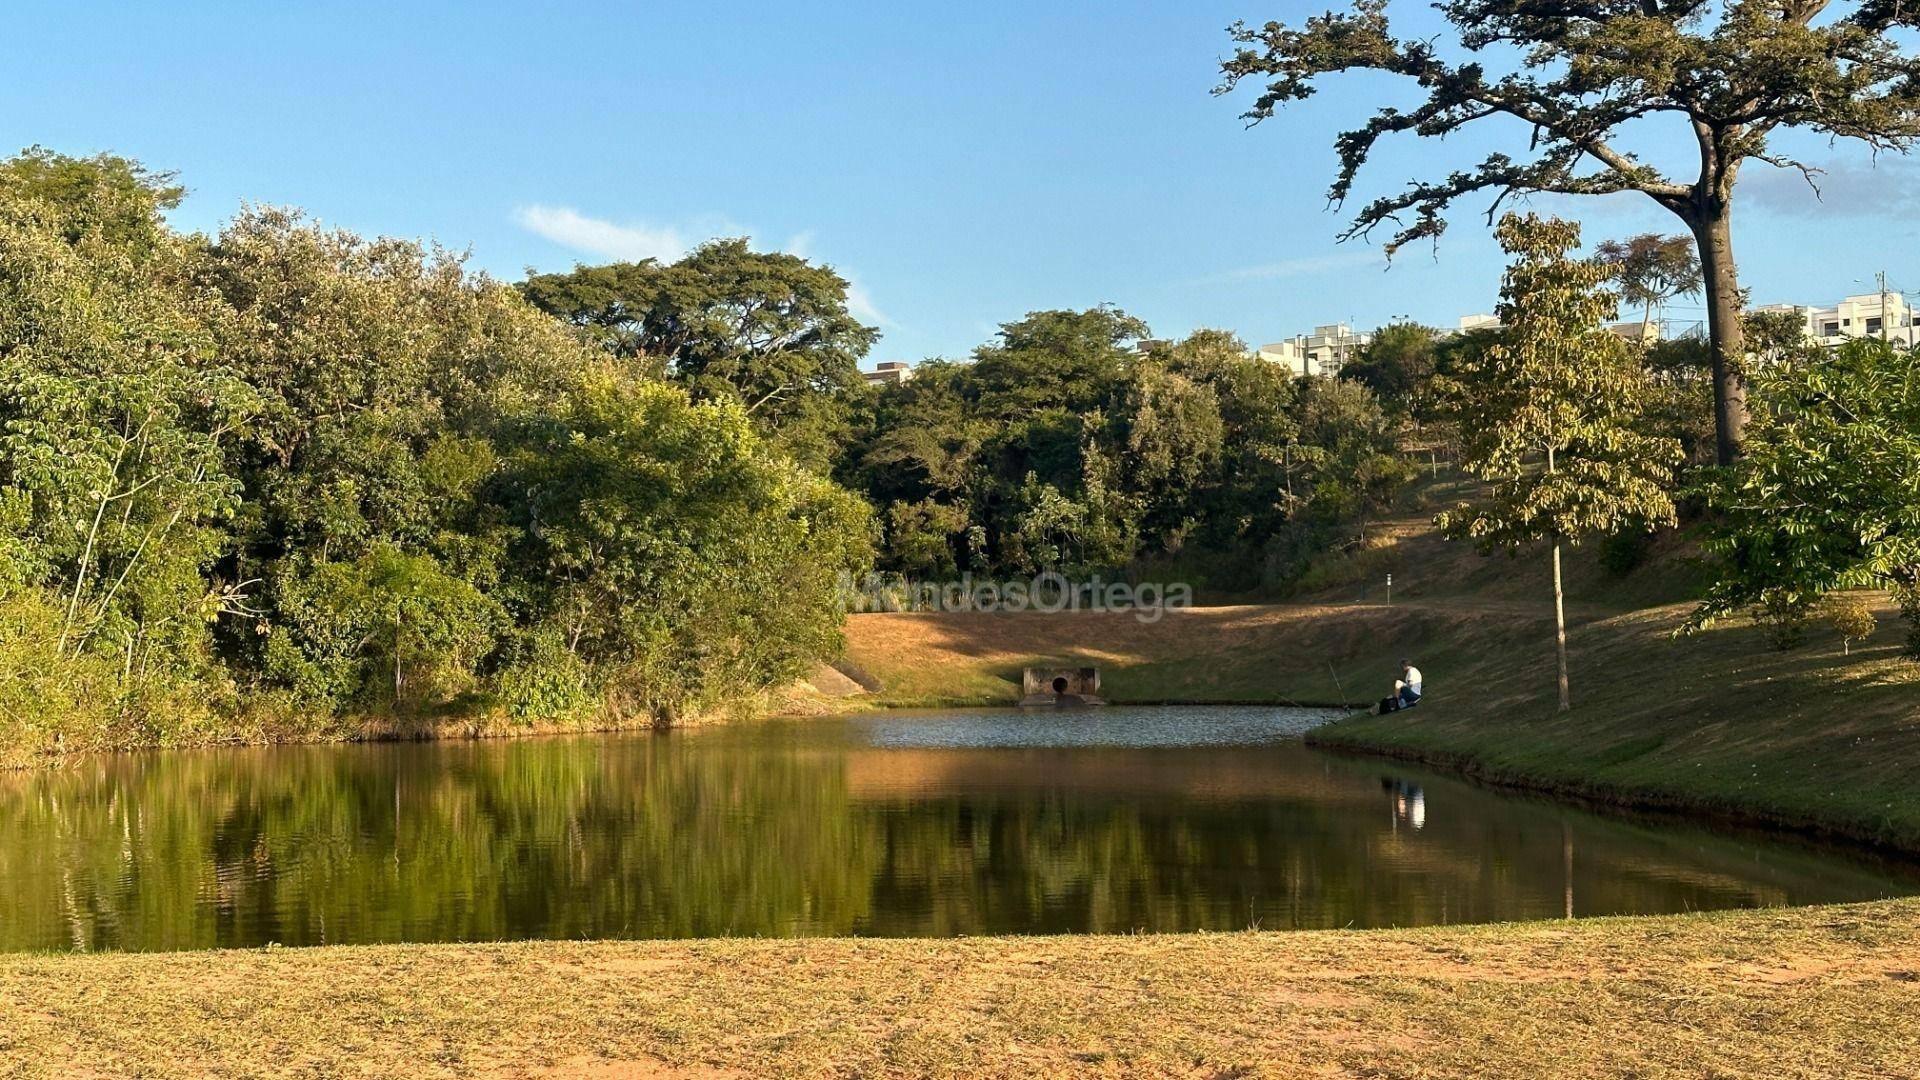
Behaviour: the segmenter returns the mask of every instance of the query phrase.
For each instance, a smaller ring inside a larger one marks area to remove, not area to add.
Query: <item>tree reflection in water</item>
[[[188,752],[86,760],[58,771],[0,776],[0,948],[173,948],[386,941],[832,934],[907,935],[1408,925],[1572,914],[1627,913],[1849,900],[1920,890],[1911,870],[1790,843],[1596,815],[1426,776],[1312,752],[1294,740],[1227,746],[1084,746],[894,745],[869,720],[781,722],[673,734]],[[1111,710],[1101,725],[1195,724],[1223,710]]]

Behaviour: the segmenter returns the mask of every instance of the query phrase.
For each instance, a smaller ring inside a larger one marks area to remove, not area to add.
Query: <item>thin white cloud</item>
[[[884,328],[892,328],[897,325],[875,304],[870,294],[847,268],[836,264],[833,268],[848,282],[847,299],[849,312],[864,323]],[[816,233],[812,230],[804,230],[789,238],[782,250],[811,262],[819,262],[815,250]]]
[[[789,238],[782,250],[797,257],[811,261],[815,257],[814,246],[817,234],[812,230],[803,230]]]
[[[873,301],[871,297],[863,287],[849,279],[847,294],[848,310],[862,322],[883,328],[891,328],[897,326]]]
[[[672,226],[655,226],[642,223],[622,224],[585,215],[570,207],[534,204],[516,209],[513,218],[520,226],[559,245],[582,253],[623,261],[637,261],[649,258],[672,262],[692,248],[686,234]]]
[[[1920,162],[1887,153],[1876,159],[1864,153],[1858,157],[1814,160],[1812,179],[1795,167],[1778,168],[1753,160],[1743,167],[1735,193],[1737,211],[1794,219],[1829,220],[1866,219],[1897,224],[1920,207]],[[1679,221],[1648,198],[1634,191],[1596,197],[1547,194],[1531,196],[1528,204],[1541,211],[1618,230],[1635,229],[1674,233],[1683,232]]]
[[[1325,255],[1287,259],[1237,268],[1189,280],[1183,284],[1212,285],[1253,281],[1275,280],[1306,276],[1359,266],[1376,265],[1383,268],[1388,264],[1384,250],[1373,248],[1362,248]]]

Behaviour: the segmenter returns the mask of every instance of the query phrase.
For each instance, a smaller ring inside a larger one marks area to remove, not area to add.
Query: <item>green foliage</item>
[[[1599,559],[1601,567],[1610,574],[1619,577],[1627,575],[1645,563],[1651,547],[1651,536],[1647,533],[1634,530],[1607,534],[1601,541]]]
[[[1711,480],[1705,493],[1718,515],[1710,545],[1717,558],[1717,578],[1694,621],[1700,625],[1745,608],[1777,606],[1807,607],[1824,594],[1854,588],[1889,588],[1900,601],[1909,627],[1909,654],[1920,657],[1920,476],[1920,373],[1914,352],[1880,341],[1858,340],[1814,361],[1769,366],[1756,372],[1756,417],[1747,458]]]
[[[916,502],[897,500],[889,507],[885,523],[887,561],[894,569],[910,578],[935,581],[956,578],[960,571],[954,549],[968,529],[969,519],[966,506],[941,503],[929,497]]]
[[[636,362],[645,371],[668,374],[701,398],[736,400],[801,460],[823,465],[837,443],[844,396],[859,386],[858,362],[878,338],[878,330],[861,324],[848,310],[848,282],[831,269],[790,254],[754,252],[744,238],[708,242],[669,266],[651,260],[533,276],[521,285],[521,292],[540,309],[568,321],[613,354]]]
[[[116,657],[129,689],[166,676],[189,682],[209,675],[207,621],[229,597],[199,571],[225,543],[227,523],[238,504],[239,486],[226,457],[259,407],[258,397],[220,357],[213,328],[220,308],[189,282],[195,250],[166,232],[156,213],[166,194],[148,188],[143,174],[116,159],[72,160],[36,153],[0,168],[24,194],[0,200],[0,503],[2,581],[11,587],[46,591],[61,598],[55,652],[69,658],[90,650]]]
[[[1395,323],[1379,329],[1357,359],[1342,367],[1338,378],[1368,387],[1388,407],[1403,415],[1414,412],[1416,396],[1435,372],[1437,334],[1432,328],[1412,323]]]
[[[352,562],[326,562],[282,579],[275,590],[281,637],[269,651],[269,673],[295,686],[307,699],[386,703],[396,707],[447,700],[473,687],[473,667],[493,649],[506,615],[501,606],[470,583],[449,574],[430,556],[408,553],[382,542]]]
[[[1795,650],[1804,644],[1807,625],[1812,615],[1811,605],[1784,594],[1774,594],[1756,606],[1754,613],[1757,624],[1764,629],[1768,643],[1776,651],[1785,652]]]
[[[1286,565],[1295,570],[1336,528],[1378,511],[1410,474],[1379,401],[1365,386],[1297,379],[1223,331],[1201,330],[1179,343],[1140,345],[1148,327],[1117,309],[1103,307],[1080,311],[1041,311],[1004,325],[997,340],[977,348],[972,365],[933,361],[918,366],[912,381],[874,393],[837,475],[886,510],[881,565],[910,576],[937,578],[968,570],[1007,574],[1117,572],[1142,560],[1167,560],[1190,548],[1234,562],[1258,561],[1258,551],[1281,541],[1302,551]]]
[[[16,207],[38,203],[48,221],[56,222],[61,238],[73,244],[88,236],[145,253],[157,243],[160,211],[176,208],[186,192],[169,173],[152,173],[137,162],[110,154],[77,159],[35,146],[0,164],[0,200]]]
[[[600,371],[583,380],[579,392],[523,418],[497,486],[516,533],[512,561],[533,571],[523,601],[593,671],[614,674],[628,705],[663,717],[712,704],[744,689],[772,685],[799,675],[810,660],[837,650],[840,612],[833,602],[840,574],[864,570],[870,524],[867,509],[850,495],[764,452],[743,407],[729,401],[694,403],[678,388],[619,371]]]
[[[29,755],[60,747],[113,748],[249,732],[262,714],[324,717],[394,710],[420,715],[489,694],[526,722],[580,721],[608,700],[667,713],[760,691],[837,648],[836,575],[864,564],[871,527],[860,502],[794,467],[759,438],[731,392],[706,405],[580,341],[578,334],[440,250],[319,229],[291,210],[248,209],[211,239],[174,234],[160,214],[180,197],[171,180],[116,157],[75,159],[37,150],[0,164],[0,657],[19,678],[0,698],[0,754]],[[757,368],[714,342],[717,308],[687,328],[677,362],[690,380],[754,371],[851,370],[865,329],[802,310],[832,305],[836,278],[793,260],[717,244],[662,287],[695,308],[690,282],[733,287],[774,306],[748,319],[768,354]]]
[[[590,720],[600,704],[595,695],[595,676],[586,661],[568,645],[557,627],[543,627],[523,635],[507,651],[507,658],[494,678],[497,697],[513,719],[528,724]]]
[[[1614,314],[1614,300],[1598,288],[1607,275],[1604,267],[1568,257],[1578,242],[1578,226],[1566,222],[1508,215],[1498,229],[1503,246],[1515,258],[1503,285],[1500,314],[1507,333],[1451,377],[1447,392],[1462,434],[1464,468],[1487,485],[1485,500],[1442,513],[1439,521],[1452,535],[1470,537],[1489,547],[1515,547],[1544,539],[1566,539],[1673,523],[1675,515],[1669,488],[1678,454],[1677,440],[1645,431],[1646,373],[1625,343],[1602,324]]]
[[[118,744],[113,732],[131,695],[117,663],[98,652],[74,654],[59,641],[65,612],[60,598],[44,591],[15,588],[0,597],[0,766],[26,763],[36,755],[57,750],[112,749]]]
[[[1856,593],[1830,594],[1820,605],[1818,615],[1822,621],[1840,635],[1843,645],[1843,653],[1850,653],[1851,644],[1869,637],[1877,630],[1878,621],[1872,609],[1864,598]]]

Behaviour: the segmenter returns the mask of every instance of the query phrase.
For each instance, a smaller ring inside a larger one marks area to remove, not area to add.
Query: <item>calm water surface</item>
[[[1321,716],[1287,708],[1117,708],[1071,712],[949,711],[772,723],[653,735],[212,751],[101,758],[55,772],[0,775],[0,949],[162,949],[355,942],[738,935],[908,935],[1406,925],[1846,901],[1920,892],[1916,867],[1775,839],[1608,816],[1486,790],[1389,763],[1347,759],[1306,749],[1298,735]]]

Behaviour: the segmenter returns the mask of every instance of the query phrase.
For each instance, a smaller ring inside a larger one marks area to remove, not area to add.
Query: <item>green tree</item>
[[[1623,241],[1611,240],[1600,243],[1595,252],[1600,262],[1610,268],[1623,302],[1643,308],[1642,333],[1643,342],[1648,336],[1657,312],[1669,301],[1679,296],[1696,295],[1701,287],[1701,267],[1692,241],[1685,237],[1647,233],[1635,235]]]
[[[1400,453],[1392,431],[1394,427],[1370,389],[1337,380],[1313,380],[1301,394],[1299,442],[1304,452],[1300,456],[1310,467],[1307,512],[1320,523],[1349,525],[1363,538],[1369,518],[1387,507],[1398,490],[1411,478],[1412,469]]]
[[[1693,621],[1698,626],[1747,608],[1808,612],[1820,596],[1852,588],[1884,588],[1894,593],[1908,628],[1907,655],[1920,660],[1920,481],[1920,372],[1915,353],[1881,341],[1855,340],[1815,362],[1769,366],[1756,373],[1756,413],[1749,453],[1735,468],[1713,479],[1706,488],[1710,504],[1718,513],[1710,545],[1717,558],[1716,579]]]
[[[145,254],[167,240],[159,213],[176,208],[186,193],[173,174],[150,171],[138,162],[107,153],[81,159],[36,146],[0,163],[0,197],[19,202],[36,202],[51,210],[62,237],[72,244],[90,234],[111,245],[130,248],[134,254]]]
[[[783,433],[781,441],[811,464],[824,465],[836,439],[839,400],[861,384],[857,366],[880,334],[848,312],[848,282],[831,269],[783,252],[754,252],[746,239],[713,240],[668,266],[649,261],[530,276],[520,289],[536,306],[581,328],[614,354],[639,361],[644,370],[670,375],[702,398],[725,397],[740,402],[765,430]]]
[[[116,659],[121,692],[130,697],[149,684],[182,687],[210,675],[206,618],[237,602],[235,594],[202,576],[228,545],[226,523],[239,505],[240,485],[227,469],[227,456],[259,407],[256,397],[219,354],[214,333],[222,309],[188,283],[196,251],[165,228],[159,212],[178,197],[164,181],[119,158],[71,159],[37,150],[0,165],[0,516],[5,531],[0,585],[13,590],[44,590],[58,615],[53,654],[68,661],[98,651]]]
[[[976,349],[974,364],[927,361],[909,382],[862,397],[858,436],[835,475],[886,509],[883,566],[920,576],[965,568],[1013,573],[1117,571],[1140,559],[1193,550],[1207,565],[1232,565],[1236,589],[1254,588],[1259,564],[1298,570],[1325,542],[1384,506],[1411,474],[1396,445],[1395,429],[1368,388],[1344,382],[1296,380],[1285,368],[1261,361],[1232,333],[1203,329],[1176,343],[1150,342],[1145,324],[1115,308],[1041,312],[1004,324],[997,339]]]
[[[394,706],[439,702],[472,687],[477,661],[491,652],[507,618],[503,607],[469,582],[447,573],[434,559],[379,542],[353,562],[325,562],[279,583],[278,606],[286,624],[268,655],[280,678],[300,688],[310,699],[367,702],[374,691]]]
[[[1218,398],[1213,388],[1174,371],[1159,362],[1136,363],[1110,436],[1115,448],[1111,458],[1120,465],[1120,484],[1143,505],[1143,527],[1148,534],[1163,541],[1181,536],[1193,524],[1205,489],[1218,479],[1226,435]]]
[[[1222,432],[1216,475],[1200,482],[1198,514],[1203,537],[1220,550],[1245,542],[1265,542],[1298,509],[1301,499],[1292,485],[1300,454],[1299,383],[1286,368],[1259,359],[1235,335],[1219,330],[1199,330],[1170,348],[1166,361],[1169,369],[1212,391],[1216,400]]]
[[[1545,540],[1552,554],[1560,710],[1571,708],[1560,548],[1585,536],[1672,523],[1675,513],[1668,487],[1679,452],[1676,439],[1646,433],[1642,415],[1648,382],[1645,370],[1624,341],[1603,326],[1615,313],[1615,298],[1600,289],[1608,274],[1605,266],[1569,257],[1580,241],[1577,224],[1508,214],[1497,227],[1502,246],[1514,259],[1505,276],[1499,313],[1504,327],[1502,338],[1451,376],[1448,394],[1462,433],[1464,468],[1483,483],[1482,499],[1444,512],[1436,520],[1452,536],[1471,537],[1487,548],[1516,549]]]
[[[962,543],[970,521],[965,503],[944,503],[928,498],[912,503],[897,499],[889,506],[885,526],[885,550],[890,566],[908,577],[928,581],[952,579],[958,575],[960,568],[955,548]]]
[[[692,403],[684,390],[618,370],[585,373],[577,393],[523,417],[494,488],[516,530],[513,563],[527,576],[521,598],[535,627],[552,629],[623,707],[665,719],[792,679],[811,661],[837,649],[841,614],[835,603],[840,574],[860,572],[867,565],[872,524],[867,506],[835,486],[766,454],[743,407],[732,401]]]
[[[1436,364],[1435,346],[1438,336],[1431,327],[1404,322],[1391,324],[1378,330],[1356,359],[1342,367],[1337,378],[1367,386],[1381,402],[1401,414],[1414,413],[1416,394],[1432,376]]]
[[[130,747],[290,729],[305,737],[361,731],[356,714],[397,705],[418,714],[455,704],[491,718],[488,697],[522,720],[583,720],[609,705],[704,706],[762,691],[837,647],[836,575],[863,562],[871,528],[859,500],[796,468],[757,437],[730,392],[708,407],[580,340],[579,334],[442,250],[318,228],[294,210],[246,209],[214,238],[176,234],[163,219],[181,192],[169,177],[116,157],[76,159],[37,150],[0,164],[0,671],[0,755]],[[590,644],[562,636],[571,602],[610,581],[634,586],[598,596],[592,615],[618,631]]]
[[[1316,92],[1322,77],[1354,71],[1377,71],[1415,82],[1425,98],[1412,108],[1384,107],[1362,126],[1336,138],[1341,164],[1330,197],[1342,203],[1383,136],[1406,132],[1437,138],[1506,121],[1529,133],[1523,159],[1498,151],[1469,167],[1374,200],[1356,214],[1349,237],[1393,221],[1393,247],[1442,233],[1446,209],[1462,196],[1489,191],[1499,199],[1538,192],[1577,195],[1641,192],[1686,224],[1702,263],[1712,345],[1718,457],[1724,463],[1738,456],[1746,417],[1742,305],[1731,232],[1736,180],[1746,161],[1806,169],[1768,144],[1776,130],[1799,128],[1880,148],[1907,149],[1920,133],[1919,65],[1903,38],[1915,23],[1911,11],[1890,0],[1702,3],[1594,3],[1563,0],[1444,0],[1438,5],[1464,58],[1432,36],[1398,37],[1389,23],[1387,0],[1359,0],[1352,10],[1309,18],[1298,29],[1275,22],[1230,28],[1240,48],[1222,64],[1224,93],[1251,78],[1266,85],[1246,117],[1255,123]],[[1697,172],[1671,179],[1618,143],[1636,124],[1668,120],[1697,144]]]

